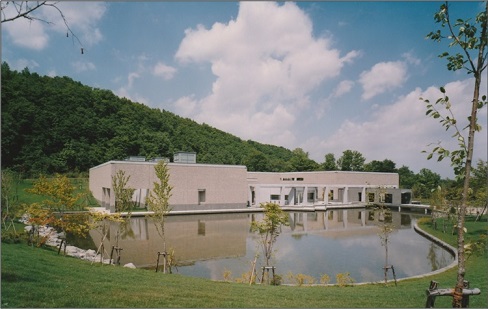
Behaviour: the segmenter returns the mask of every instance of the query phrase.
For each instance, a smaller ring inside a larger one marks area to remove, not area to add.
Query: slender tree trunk
[[[458,265],[457,280],[453,298],[453,307],[460,308],[462,304],[464,279],[466,270],[465,267],[464,233],[466,209],[469,197],[469,192],[470,178],[474,145],[474,140],[477,123],[477,117],[479,92],[481,80],[481,75],[483,63],[481,60],[483,56],[483,48],[480,48],[480,53],[476,72],[474,73],[475,79],[475,83],[473,96],[469,129],[468,144],[465,167],[464,181],[461,205],[458,212],[458,218],[457,229],[458,235],[457,240],[458,248]],[[486,26],[482,30],[482,37],[486,35]]]

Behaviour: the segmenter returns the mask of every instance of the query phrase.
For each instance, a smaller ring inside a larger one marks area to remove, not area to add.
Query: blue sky
[[[432,17],[441,2],[258,2],[62,2],[58,5],[85,49],[82,55],[77,41],[66,37],[66,31],[56,11],[47,8],[37,12],[39,18],[51,20],[53,24],[20,20],[2,24],[2,61],[7,61],[13,69],[21,70],[25,67],[42,75],[68,76],[89,86],[111,90],[117,95],[211,125],[240,137],[292,149],[300,147],[318,162],[323,162],[325,153],[334,153],[338,159],[346,149],[361,151],[367,161],[389,159],[399,166],[406,165],[416,172],[425,167],[447,177],[454,177],[449,162],[428,161],[421,151],[429,149],[429,144],[441,141],[447,148],[454,149],[455,143],[437,121],[425,116],[425,105],[418,97],[434,100],[441,96],[437,87],[445,86],[453,103],[457,118],[463,120],[468,114],[473,82],[464,71],[448,72],[444,61],[436,56],[446,50],[447,43],[435,43],[425,38],[426,34],[438,28]],[[453,18],[474,17],[482,8],[481,2],[453,2],[450,7]],[[477,135],[475,157],[487,160],[486,130]],[[480,113],[480,124],[487,129],[486,109]],[[485,79],[483,93],[487,92]]]

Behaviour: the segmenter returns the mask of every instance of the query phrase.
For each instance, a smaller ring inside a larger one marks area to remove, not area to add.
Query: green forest
[[[90,168],[110,160],[121,160],[131,156],[143,156],[148,159],[159,157],[173,158],[173,154],[178,151],[197,152],[197,163],[246,165],[249,171],[300,171],[331,170],[385,172],[396,172],[400,174],[401,188],[413,188],[416,196],[426,198],[431,195],[431,191],[444,182],[438,174],[424,168],[416,174],[406,166],[397,167],[390,159],[367,161],[359,151],[345,150],[337,160],[332,153],[324,154],[324,162],[318,163],[308,157],[308,153],[299,148],[293,150],[242,139],[205,124],[200,124],[190,119],[181,117],[171,112],[154,108],[119,97],[108,90],[89,87],[68,77],[55,77],[43,76],[25,69],[20,72],[11,69],[7,63],[3,61],[1,71],[2,76],[1,95],[2,104],[1,125],[2,167],[20,174],[23,178],[36,177],[41,174],[52,175],[56,173],[86,176]],[[476,171],[486,170],[486,162],[479,162]]]
[[[41,76],[26,69],[20,72],[14,71],[4,62],[2,66],[2,126],[2,166],[29,175],[75,172],[85,172],[92,167],[110,160],[118,160],[133,156],[144,156],[148,159],[156,157],[172,158],[175,151],[191,151],[197,153],[197,162],[202,163],[247,165],[250,170],[271,171],[283,171],[292,169],[289,164],[294,152],[282,147],[261,144],[250,140],[246,141],[205,124],[200,124],[167,111],[153,108],[118,97],[110,91],[86,86],[67,77],[55,77]]]

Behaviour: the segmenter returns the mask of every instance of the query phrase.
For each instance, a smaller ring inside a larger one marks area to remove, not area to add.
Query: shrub
[[[326,274],[323,274],[320,279],[320,283],[324,285],[325,285],[329,284],[330,280],[330,276]]]
[[[336,274],[336,282],[340,287],[344,287],[352,285],[354,283],[354,279],[350,277],[350,273],[348,272],[344,272],[346,273],[340,273]]]
[[[27,233],[25,231],[19,232],[17,232],[13,230],[3,230],[1,234],[1,242],[9,244],[15,244],[27,241],[28,237]]]

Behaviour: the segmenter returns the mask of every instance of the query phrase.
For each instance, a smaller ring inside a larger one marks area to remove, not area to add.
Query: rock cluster
[[[66,255],[81,259],[86,260],[93,262],[101,262],[105,264],[110,264],[110,259],[103,259],[101,255],[94,250],[90,249],[86,250],[73,246],[67,244],[65,251]],[[54,228],[46,226],[40,226],[36,232],[38,232],[40,237],[47,237],[45,244],[51,246],[59,248],[62,241],[65,237],[64,233],[58,233]],[[30,225],[26,225],[25,228],[26,232],[31,233],[34,227]],[[125,267],[132,268],[136,268],[133,263],[129,263],[123,266]],[[63,244],[62,250],[64,250],[64,246]]]

